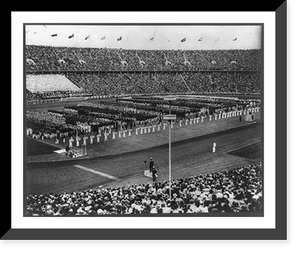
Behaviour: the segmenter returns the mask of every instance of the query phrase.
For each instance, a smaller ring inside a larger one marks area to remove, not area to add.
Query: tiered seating
[[[134,50],[87,48],[36,46],[26,46],[26,71],[72,71],[63,74],[68,78],[61,75],[35,75],[27,74],[27,89],[34,93],[42,93],[68,90],[70,93],[78,91],[81,86],[82,91],[94,95],[150,94],[175,93],[206,93],[247,94],[260,93],[261,87],[261,79],[259,70],[261,69],[261,50],[191,50],[187,51],[177,50]],[[46,94],[40,98],[59,97],[59,94]],[[61,94],[62,98],[66,94]]]
[[[193,73],[187,72],[183,73],[169,72],[164,73],[156,72],[154,73],[144,73],[140,74],[136,73],[122,73],[78,74],[74,73],[66,75],[71,81],[81,87],[86,91],[95,95],[126,94],[146,94],[169,93],[184,93],[193,92],[204,93],[208,92],[231,93],[247,94],[252,93],[260,93],[260,73],[248,73],[216,72],[203,72]]]
[[[63,75],[55,74],[51,75],[45,74],[47,75],[33,75],[29,74],[27,75],[26,76],[26,87],[30,92],[35,93],[55,92],[58,91],[80,91],[80,88],[72,83],[70,80]]]
[[[109,71],[132,70],[164,71],[193,70],[260,70],[261,66],[261,50],[190,50],[186,51],[178,50],[125,50],[119,49],[85,48],[63,47],[37,46],[26,46],[26,70],[98,70]]]

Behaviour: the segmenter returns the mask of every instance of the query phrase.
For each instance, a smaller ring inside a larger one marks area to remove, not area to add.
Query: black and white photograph
[[[253,251],[252,243],[244,244],[246,240],[287,240],[287,234],[287,142],[287,4],[285,0],[280,6],[272,2],[267,8],[257,5],[241,6],[234,10],[233,5],[217,6],[199,11],[22,11],[11,12],[11,145],[11,174],[6,176],[2,175],[3,182],[10,181],[11,185],[3,187],[2,203],[6,214],[1,226],[6,228],[0,240],[71,240],[76,252],[88,251],[89,246],[99,248],[98,240],[110,250],[118,245],[118,250],[124,250],[121,245],[108,243],[112,240],[136,240],[130,250],[171,250],[161,244],[146,244],[147,240],[164,241],[172,240],[173,248],[186,251],[185,244],[180,247],[179,242],[201,240],[202,249],[222,251],[226,240],[237,240],[230,245],[231,250]],[[30,249],[41,246],[47,251],[56,250],[51,243],[47,247],[40,241]],[[224,240],[223,244],[208,244],[212,240]],[[59,250],[63,250],[63,243],[58,243]],[[22,244],[17,244],[18,250],[23,250]]]
[[[264,154],[263,150],[264,122],[264,25],[260,23],[224,23],[212,24],[206,23],[174,24],[154,23],[150,24],[62,23],[27,23],[23,24],[24,48],[24,130],[24,217],[91,216],[95,217],[114,216],[180,217],[185,216],[244,217],[264,217]]]

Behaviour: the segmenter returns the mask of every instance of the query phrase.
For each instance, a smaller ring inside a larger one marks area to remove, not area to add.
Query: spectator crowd
[[[259,94],[261,90],[261,50],[255,50],[136,50],[127,50],[117,49],[60,47],[26,45],[26,70],[31,72],[26,75],[27,99],[61,98],[71,96],[91,96],[141,94],[197,93],[203,94],[210,93],[243,94]],[[66,71],[65,73],[55,74],[34,73],[37,71]]]
[[[199,175],[194,177],[177,179],[171,181],[171,198],[169,194],[169,182],[167,181],[113,188],[100,188],[68,193],[32,195],[27,196],[27,201],[26,212],[28,216],[64,216],[87,215],[95,216],[116,214],[127,215],[170,213],[178,214],[193,213],[216,213],[245,212],[262,212],[263,208],[262,179],[262,165],[260,163],[211,174]]]
[[[32,75],[28,74],[27,76],[26,74],[26,87],[32,92],[42,92],[40,93],[47,92],[54,92],[59,90],[64,91],[68,91],[73,92],[80,91],[80,88],[73,83],[67,78],[63,75],[59,74],[48,74]]]
[[[88,74],[74,73],[67,74],[67,77],[75,84],[82,88],[88,93],[96,95],[104,95],[117,94],[121,95],[136,94],[158,94],[181,93],[200,93],[198,94],[213,93],[240,94],[247,94],[260,93],[261,81],[261,77],[259,73],[255,72],[245,72],[241,73],[231,72],[200,72],[196,73],[190,72],[181,73],[171,72],[152,72],[146,73],[92,73]]]
[[[57,90],[49,89],[48,91],[45,86],[39,90],[36,85],[34,90],[27,86],[26,99],[42,99],[86,96],[88,97],[93,96],[127,95],[146,94],[189,94],[193,93],[198,94],[208,94],[212,93],[229,94],[260,94],[261,88],[261,75],[256,72],[238,73],[234,72],[201,72],[195,73],[187,72],[183,73],[169,72],[161,73],[155,72],[149,73],[71,73],[66,74],[66,78],[76,86],[80,87],[80,90],[70,89],[66,89],[65,85],[57,80],[56,84]],[[40,86],[42,87],[42,82]]]
[[[119,49],[97,48],[56,47],[44,46],[26,45],[26,70],[95,70],[110,71],[133,70],[163,71],[186,70],[260,70],[261,66],[261,50],[183,50],[127,50]]]

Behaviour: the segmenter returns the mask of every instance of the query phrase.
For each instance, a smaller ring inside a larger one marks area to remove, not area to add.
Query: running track
[[[83,190],[105,184],[107,185],[118,181],[137,177],[141,179],[141,183],[143,183],[143,172],[145,168],[144,161],[149,161],[149,157],[153,157],[157,169],[162,176],[166,173],[168,166],[168,144],[152,148],[116,155],[100,157],[87,160],[71,160],[52,163],[41,163],[27,164],[24,177],[25,183],[25,195],[36,194],[43,194],[67,192]],[[208,165],[214,161],[216,157],[211,158],[211,149],[213,141],[217,143],[217,157],[220,157],[217,170],[228,169],[229,163],[225,162],[230,160],[230,166],[238,166],[244,163],[254,163],[251,160],[229,155],[224,155],[223,153],[233,149],[238,149],[246,145],[250,145],[261,138],[261,122],[252,124],[233,129],[227,130],[174,143],[172,143],[172,166],[177,177],[181,175],[186,176],[186,173],[194,173],[188,168],[195,168],[195,174],[199,173],[200,164],[205,162]],[[185,168],[188,172],[184,172]]]

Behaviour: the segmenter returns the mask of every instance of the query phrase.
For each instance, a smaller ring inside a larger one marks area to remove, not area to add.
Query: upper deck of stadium
[[[261,70],[262,64],[262,57],[260,49],[215,50],[135,50],[125,49],[95,48],[63,47],[27,45],[25,45],[25,54],[26,62],[25,67],[26,73],[49,73],[66,72],[80,72],[84,71],[93,72],[97,71],[102,72],[121,72],[152,71],[156,72],[175,71],[189,71],[193,72],[206,71],[250,71],[256,72]]]

